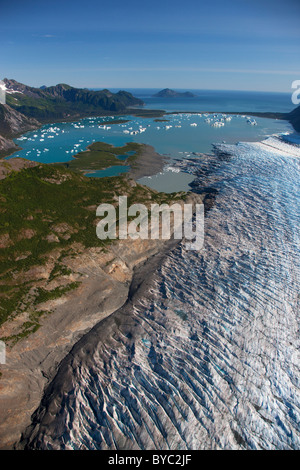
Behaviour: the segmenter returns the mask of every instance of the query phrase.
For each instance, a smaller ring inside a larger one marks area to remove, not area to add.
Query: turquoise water
[[[128,157],[133,156],[136,152],[134,151],[130,151],[128,152],[123,155],[117,155],[117,157],[118,159],[123,161],[127,159]]]
[[[119,147],[129,142],[135,142],[147,144],[153,146],[157,152],[170,158],[170,162],[199,153],[212,153],[214,144],[222,143],[233,144],[244,141],[248,142],[261,141],[270,135],[288,133],[293,131],[289,122],[263,118],[255,118],[256,125],[251,125],[252,118],[246,115],[206,114],[200,111],[278,111],[283,112],[290,111],[293,107],[289,95],[280,93],[213,92],[199,90],[196,98],[165,99],[153,98],[150,90],[130,90],[137,96],[141,97],[145,102],[148,109],[164,109],[170,112],[182,109],[198,114],[183,113],[166,115],[167,122],[156,122],[154,118],[139,118],[129,115],[85,118],[75,122],[64,122],[46,125],[38,130],[27,133],[14,141],[22,148],[10,157],[21,157],[44,163],[66,162],[71,160],[78,152],[85,150],[87,146],[96,141],[103,141]],[[166,172],[156,178],[140,181],[154,189],[167,191],[184,190],[189,189],[187,178],[181,174],[176,175]],[[122,166],[91,174],[97,177],[110,176],[126,171],[128,167]],[[113,125],[109,124],[104,128],[103,123],[119,118],[128,119],[127,123]],[[223,121],[223,126],[214,127],[214,121]],[[117,156],[121,161],[126,159],[126,155]]]
[[[175,115],[168,115],[169,122],[157,122],[153,119],[128,116],[121,116],[130,120],[128,123],[108,126],[104,129],[98,125],[113,117],[86,118],[73,123],[65,122],[47,125],[38,130],[26,134],[14,141],[23,148],[12,155],[44,163],[65,162],[69,161],[79,152],[85,150],[88,145],[96,141],[102,141],[119,146],[131,141],[152,145],[159,153],[168,155],[175,158],[181,157],[181,152],[212,152],[212,144],[221,142],[234,143],[241,141],[252,141],[263,140],[269,135],[285,132],[291,132],[292,128],[287,122],[261,118],[256,118],[257,125],[253,126],[248,123],[246,118],[239,116],[233,116],[231,121],[225,123],[224,127],[216,128],[204,121],[210,117],[189,114]],[[147,129],[143,132],[139,132],[140,127]],[[173,127],[166,130],[166,125]],[[131,136],[130,132],[138,132]],[[194,122],[198,126],[191,126]]]
[[[122,165],[117,165],[105,169],[103,170],[98,170],[95,172],[86,174],[86,176],[91,177],[105,177],[118,176],[119,174],[127,172],[130,168],[130,166],[125,166],[127,165],[121,166]]]
[[[164,171],[152,176],[140,178],[137,182],[141,184],[149,187],[155,190],[160,191],[167,193],[170,193],[178,191],[191,191],[190,183],[194,180],[194,176],[184,172],[180,172],[176,173],[167,167]]]

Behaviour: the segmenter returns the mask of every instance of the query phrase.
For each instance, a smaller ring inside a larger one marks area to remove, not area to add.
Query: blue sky
[[[16,0],[12,2],[1,2],[0,78],[12,78],[32,86],[51,85],[64,82],[79,87],[135,88],[220,89],[273,91],[291,92],[291,82],[300,78],[300,0],[294,0],[184,0],[151,0],[116,0],[56,1]]]

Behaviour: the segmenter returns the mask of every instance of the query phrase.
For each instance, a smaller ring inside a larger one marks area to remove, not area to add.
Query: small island
[[[174,90],[167,88],[166,88],[153,95],[154,97],[165,98],[181,98],[179,97],[188,98],[192,98],[197,96],[190,92],[178,92]]]

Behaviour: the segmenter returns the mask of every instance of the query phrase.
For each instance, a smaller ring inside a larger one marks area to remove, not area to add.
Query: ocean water
[[[188,89],[175,91],[183,92],[188,91],[193,93],[196,97],[190,98],[179,97],[175,99],[171,98],[159,98],[152,96],[161,90],[157,89],[139,89],[131,88],[126,90],[144,101],[147,109],[162,109],[169,112],[178,111],[211,112],[291,112],[295,106],[291,100],[292,93],[260,92],[246,91],[210,90],[192,90]],[[119,89],[110,89],[116,93]]]
[[[198,252],[186,251],[183,244],[172,251],[153,277],[143,297],[103,321],[89,334],[51,386],[37,415],[33,432],[27,447],[45,449],[300,449],[299,292],[300,261],[299,256],[299,216],[300,140],[294,135],[292,144],[289,138],[270,138],[261,143],[219,144],[212,155],[186,158],[174,164],[181,170],[194,175],[193,190],[198,193],[207,192],[214,195],[214,203],[206,215],[204,247]]]
[[[130,168],[129,166],[125,165],[124,166],[116,165],[103,170],[98,170],[95,172],[89,173],[85,176],[92,177],[110,177],[119,175],[128,171]]]

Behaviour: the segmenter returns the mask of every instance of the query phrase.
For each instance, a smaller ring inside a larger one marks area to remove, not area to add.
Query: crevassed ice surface
[[[216,201],[206,216],[204,248],[199,252],[185,251],[183,244],[171,252],[152,280],[145,295],[131,307],[118,312],[96,328],[80,355],[70,368],[65,382],[56,393],[52,393],[31,438],[30,446],[37,448],[81,449],[300,449],[299,376],[299,182],[300,170],[299,147],[286,143],[281,139],[274,139],[266,144],[245,143],[217,146],[215,155],[183,161],[178,165],[196,175],[194,191],[213,190]]]

